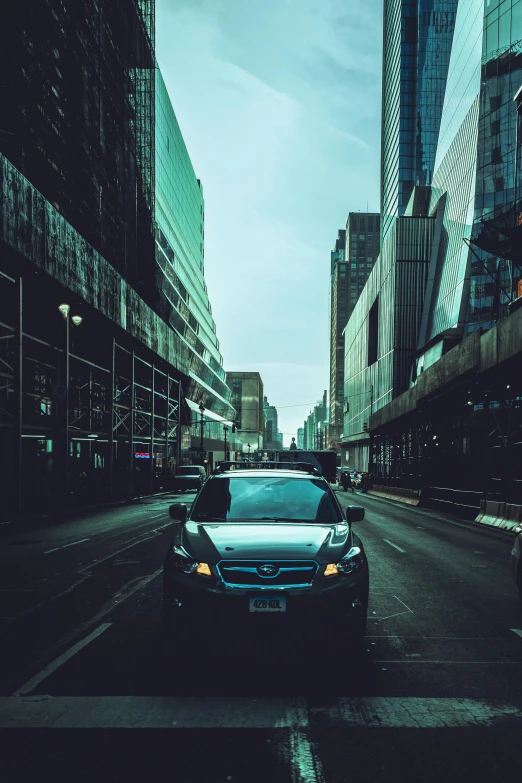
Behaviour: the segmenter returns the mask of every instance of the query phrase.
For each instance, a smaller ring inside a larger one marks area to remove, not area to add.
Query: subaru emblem
[[[259,576],[264,577],[275,577],[279,573],[279,569],[277,566],[270,564],[265,564],[258,567],[257,572]]]

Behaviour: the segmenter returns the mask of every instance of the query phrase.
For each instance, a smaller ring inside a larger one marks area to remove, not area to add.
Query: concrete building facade
[[[263,384],[260,374],[256,372],[242,372],[226,371],[226,381],[232,393],[231,402],[235,409],[237,434],[242,446],[242,453],[250,454],[256,450],[260,450],[263,446],[264,419],[263,408]]]
[[[327,438],[328,444],[340,442],[343,430],[344,372],[345,337],[344,331],[359,296],[378,256],[380,247],[380,214],[374,213],[349,212],[345,229],[339,231],[331,257],[330,324],[330,379],[329,402],[330,418]]]

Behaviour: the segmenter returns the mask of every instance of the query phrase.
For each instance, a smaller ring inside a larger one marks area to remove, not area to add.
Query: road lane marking
[[[106,696],[96,697],[56,697],[37,695],[26,697],[0,697],[0,727],[38,727],[47,726],[76,728],[166,728],[170,729],[245,728],[261,728],[276,729],[283,728],[308,729],[309,725],[305,699],[298,697],[182,697],[172,696],[148,697]]]
[[[410,609],[401,599],[394,595],[394,598],[400,602],[409,612],[413,614],[413,610]]]
[[[56,547],[46,551],[44,551],[44,554],[52,553],[53,552],[79,544],[84,542],[90,540],[90,538],[85,538],[62,546]]]
[[[167,513],[167,511],[165,511],[159,514],[153,515],[155,516],[150,517],[151,520],[156,519],[162,517],[164,517]]]
[[[294,729],[286,742],[279,744],[278,749],[278,756],[289,768],[288,780],[294,783],[325,783],[325,778],[316,743],[311,741],[308,730],[302,729]]]
[[[403,553],[405,553],[406,550],[403,549],[389,540],[388,539],[384,539],[382,540],[399,551]]]
[[[39,684],[82,649],[99,636],[110,627],[113,623],[101,623],[93,632],[70,648],[60,656],[45,667],[36,675],[18,689],[13,695],[18,697],[31,692]]]
[[[512,629],[514,628],[510,629],[512,632],[522,638],[522,630],[518,629]]]
[[[424,660],[388,660],[380,659],[375,661],[375,663],[400,664],[406,664],[408,665],[416,663],[429,664],[440,664],[444,665],[448,664],[469,665],[522,665],[522,660],[518,661],[466,661],[444,660],[422,659]]]
[[[109,555],[99,560],[96,560],[92,563],[78,570],[79,575],[94,568],[122,553],[123,552],[156,536],[165,529],[171,526],[170,522],[156,528],[152,531],[148,531],[147,535],[138,537],[129,541],[122,547],[116,550]]]
[[[391,615],[383,617],[384,618],[368,618],[369,620],[371,619],[379,621],[382,621],[394,617],[409,613],[406,611],[400,611],[402,612],[395,613]]]
[[[228,697],[122,696],[52,697],[43,695],[28,697],[0,697],[0,728],[58,728],[77,729],[96,728],[109,729],[113,728],[192,729],[293,729],[289,741],[283,743],[281,756],[293,766],[291,779],[296,783],[319,783],[324,779],[320,765],[314,764],[312,756],[318,753],[308,738],[310,720],[332,726],[378,729],[395,728],[442,728],[486,726],[508,721],[522,722],[522,711],[512,703],[463,698],[385,697],[339,698],[329,707],[308,707],[304,699],[288,697],[272,698]]]

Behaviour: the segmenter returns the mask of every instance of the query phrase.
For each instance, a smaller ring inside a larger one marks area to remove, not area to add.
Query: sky
[[[215,0],[156,0],[156,55],[196,173],[202,182],[205,201],[205,277],[226,371],[259,371],[269,403],[277,407],[286,446],[325,389],[329,389],[329,319],[330,255],[339,229],[345,227],[348,211],[379,211],[379,183],[382,41],[382,0]]]

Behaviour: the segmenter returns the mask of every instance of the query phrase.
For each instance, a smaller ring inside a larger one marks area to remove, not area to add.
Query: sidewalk
[[[160,498],[172,494],[172,489],[138,497],[117,500],[113,501],[106,499],[94,503],[78,506],[48,511],[38,514],[29,514],[10,518],[0,521],[0,536],[2,531],[7,530],[12,531],[14,525],[23,528],[47,522],[52,520],[57,523],[86,515],[90,513],[137,504],[144,500],[152,498]]]
[[[447,523],[481,530],[489,534],[496,534],[503,539],[512,539],[518,534],[516,530],[511,530],[505,529],[485,523],[460,518],[449,514],[439,510],[431,510],[428,508],[423,508],[398,499],[396,500],[372,493],[361,493],[360,490],[356,490],[355,497],[350,491],[345,494],[354,499],[358,495],[363,495],[379,502],[389,503],[399,508],[403,508],[417,513],[422,516],[426,516],[432,519],[437,519]]]

